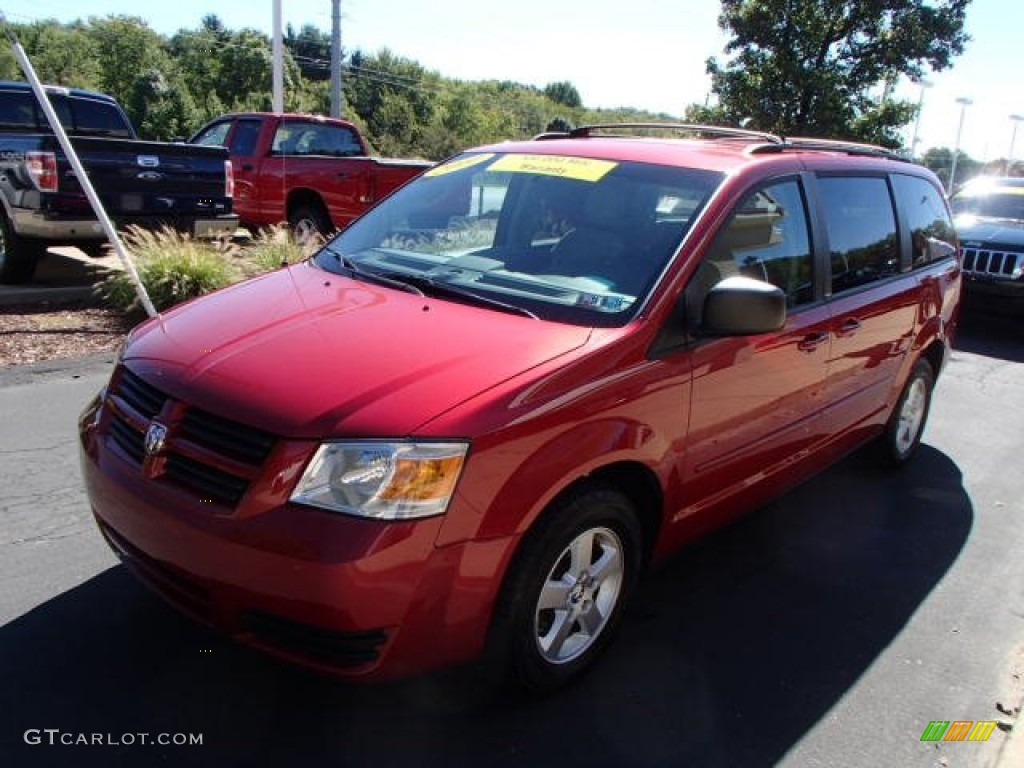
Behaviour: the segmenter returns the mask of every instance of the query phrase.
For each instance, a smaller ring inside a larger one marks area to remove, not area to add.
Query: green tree
[[[938,147],[927,150],[921,160],[921,164],[935,172],[945,187],[948,183],[952,164],[953,151],[946,147]],[[957,166],[956,181],[958,186],[981,172],[984,165],[960,150],[957,156]]]
[[[386,48],[370,56],[358,50],[352,54],[345,79],[345,97],[351,108],[365,123],[371,142],[385,154],[422,154],[421,141],[425,128],[431,123],[439,93],[439,76],[428,72],[416,62],[397,56]]]
[[[114,96],[122,105],[130,102],[138,74],[154,69],[164,72],[170,69],[168,54],[165,50],[165,39],[146,24],[141,18],[125,16],[111,16],[104,19],[91,18],[85,29],[95,51],[95,62],[99,67],[97,89]]]
[[[42,82],[89,89],[95,89],[99,83],[99,71],[98,55],[81,22],[64,25],[54,20],[31,23],[16,29],[20,41]],[[14,65],[16,79],[22,79],[23,75],[11,55],[11,60]],[[4,45],[5,53],[9,46]]]
[[[948,68],[953,57],[961,53],[968,38],[963,27],[968,0],[723,0],[718,24],[733,36],[724,50],[733,56],[724,64],[712,57],[706,64],[719,105],[709,108],[695,107],[688,114],[786,135],[844,137],[899,147],[898,131],[915,116],[915,104],[888,99],[889,87],[899,76],[920,77],[926,66],[936,72]]]
[[[139,74],[134,83],[130,99],[125,106],[134,116],[134,124],[139,135],[145,138],[157,140],[168,140],[188,137],[198,121],[197,110],[182,77],[176,73],[168,75],[158,69],[151,69]]]
[[[551,100],[559,104],[572,108],[577,108],[582,106],[582,100],[578,91],[574,85],[568,81],[552,82],[544,88],[544,94]]]

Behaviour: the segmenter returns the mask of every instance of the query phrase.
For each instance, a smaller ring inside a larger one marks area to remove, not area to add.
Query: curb
[[[0,308],[30,305],[40,305],[79,302],[91,301],[95,298],[93,286],[88,285],[82,286],[52,287],[12,287],[6,286],[0,287]]]

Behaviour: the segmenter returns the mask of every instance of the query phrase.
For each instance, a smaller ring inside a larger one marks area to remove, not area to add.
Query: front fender
[[[470,477],[458,496],[459,513],[450,516],[440,534],[439,546],[471,539],[482,540],[520,535],[528,529],[556,497],[576,482],[603,467],[623,461],[642,463],[660,476],[668,449],[652,427],[637,420],[624,417],[608,417],[598,420],[574,424],[534,445],[525,445],[529,440],[506,443],[474,452],[467,474],[484,480],[479,486]],[[504,480],[495,494],[491,484],[495,477],[504,474]],[[526,457],[519,463],[509,461],[515,456]]]

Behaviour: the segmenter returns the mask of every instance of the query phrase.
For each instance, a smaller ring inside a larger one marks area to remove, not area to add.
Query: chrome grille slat
[[[963,248],[963,268],[967,273],[979,275],[988,275],[1019,278],[1024,270],[1024,253],[1010,251],[975,248]]]

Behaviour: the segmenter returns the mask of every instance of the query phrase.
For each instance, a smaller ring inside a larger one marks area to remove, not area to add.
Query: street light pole
[[[961,109],[955,145],[948,184],[947,194],[952,195],[954,187],[963,126],[965,117],[966,108],[974,102],[970,99],[965,97],[956,98],[956,103],[961,104]]]
[[[1024,116],[1015,114],[1013,114],[1008,117],[1013,123],[1013,128],[1007,158],[1005,174],[1003,175],[1009,176],[1013,163],[1013,155],[1017,129],[1019,123],[1024,120]]]
[[[932,87],[933,83],[923,78],[915,81],[920,87],[920,91],[911,145],[911,158],[917,157],[917,148],[919,141],[919,130],[921,119],[924,98],[926,89]]]

